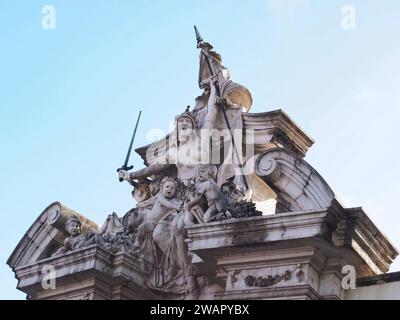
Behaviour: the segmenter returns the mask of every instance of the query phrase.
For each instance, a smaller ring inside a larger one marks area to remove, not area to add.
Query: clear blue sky
[[[398,40],[400,27],[400,2],[396,0],[328,1],[310,0],[210,1],[157,1],[53,0],[43,1],[1,0],[0,5],[0,180],[0,210],[3,221],[0,256],[0,298],[20,299],[26,296],[15,289],[16,281],[5,262],[24,233],[48,204],[58,200],[100,224],[112,210],[121,216],[134,205],[128,185],[119,183],[114,170],[122,164],[139,106],[144,111],[135,146],[148,144],[152,128],[168,132],[170,122],[201,92],[197,87],[198,52],[195,46],[193,24],[197,24],[203,36],[220,53],[234,80],[247,86],[254,96],[253,113],[282,108],[317,141],[306,158],[323,176],[346,206],[363,206],[375,224],[400,248],[399,183],[400,179],[398,119],[400,115],[400,44]],[[44,30],[41,26],[41,7],[46,4],[54,5],[56,12],[56,30]],[[346,3],[356,7],[356,30],[343,30],[341,23],[343,16],[341,10]],[[142,166],[141,160],[134,154],[133,163],[137,168]],[[400,263],[395,263],[392,271],[400,269]]]

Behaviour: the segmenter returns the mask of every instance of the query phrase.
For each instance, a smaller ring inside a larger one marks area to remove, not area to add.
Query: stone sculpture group
[[[166,147],[163,152],[145,168],[134,172],[119,170],[118,175],[121,180],[128,181],[134,188],[132,194],[138,204],[121,219],[114,214],[109,216],[101,229],[96,233],[91,232],[80,233],[81,222],[75,215],[68,219],[65,227],[69,235],[65,240],[64,245],[53,253],[54,256],[78,249],[95,243],[112,251],[126,250],[140,259],[147,278],[147,283],[150,288],[168,292],[183,293],[190,297],[195,296],[204,279],[198,277],[191,265],[191,258],[186,242],[185,227],[189,225],[253,216],[257,216],[262,214],[246,196],[250,190],[244,186],[243,182],[246,177],[241,175],[240,166],[232,156],[235,148],[232,137],[223,130],[239,130],[241,139],[242,133],[242,111],[250,108],[252,100],[250,94],[246,88],[230,80],[228,71],[221,63],[221,57],[213,51],[210,44],[200,41],[197,46],[201,49],[199,86],[203,89],[203,94],[196,99],[197,103],[195,109],[191,112],[188,107],[185,112],[176,117],[175,130],[166,139]],[[218,153],[226,148],[223,158],[213,162],[210,154]],[[225,137],[224,144],[212,137]],[[227,120],[222,116],[224,110]],[[218,88],[222,96],[217,95]]]
[[[197,46],[200,50],[198,86],[203,91],[195,100],[195,107],[187,109],[175,118],[174,129],[165,138],[135,150],[143,160],[145,167],[133,172],[126,164],[118,170],[118,179],[131,185],[136,205],[120,218],[116,213],[109,214],[100,228],[92,221],[58,202],[50,204],[35,221],[16,247],[7,262],[18,280],[18,287],[34,299],[344,299],[345,292],[341,285],[343,265],[353,265],[358,278],[372,276],[387,272],[398,252],[360,208],[346,208],[336,200],[335,194],[318,172],[303,159],[313,143],[312,139],[281,110],[250,114],[252,98],[248,89],[230,79],[229,70],[222,65],[221,56],[197,34]],[[43,268],[49,265],[55,268],[58,287],[50,292],[40,286]]]

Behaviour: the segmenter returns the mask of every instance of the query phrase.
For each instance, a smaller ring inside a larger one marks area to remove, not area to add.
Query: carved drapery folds
[[[290,151],[278,148],[274,148],[265,152],[258,157],[255,163],[255,173],[277,193],[277,212],[291,212],[320,209],[330,207],[331,203],[335,196],[333,192],[329,186],[314,168],[296,154]]]

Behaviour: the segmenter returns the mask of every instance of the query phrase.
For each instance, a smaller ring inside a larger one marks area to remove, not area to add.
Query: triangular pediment
[[[66,220],[69,216],[76,215],[83,221],[82,228],[88,230],[97,230],[98,226],[95,223],[59,202],[54,202],[47,207],[39,216],[31,226],[20,241],[9,258],[7,264],[14,269],[20,266],[25,266],[36,262],[42,259],[49,257],[53,251],[62,245],[65,237],[65,229],[64,225]]]

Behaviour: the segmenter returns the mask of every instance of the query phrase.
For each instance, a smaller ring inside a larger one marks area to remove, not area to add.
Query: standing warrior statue
[[[207,42],[204,41],[195,26],[197,44],[197,48],[201,49],[199,60],[199,71],[198,84],[200,88],[204,90],[203,94],[196,98],[196,104],[194,112],[199,112],[202,108],[207,107],[210,99],[214,98],[212,102],[224,102],[226,111],[228,114],[231,108],[248,112],[252,105],[252,96],[248,89],[241,85],[230,80],[230,72],[224,65],[223,67],[220,54],[212,50],[213,46]],[[216,96],[212,97],[211,92],[214,86],[216,93],[220,99],[216,99]],[[217,128],[218,124],[222,125],[221,128],[226,128],[225,123],[215,123],[217,127],[208,125],[213,128]],[[231,122],[232,129],[236,127],[234,122]],[[203,128],[202,121],[199,121],[201,127]],[[213,80],[211,79],[215,76]]]
[[[197,47],[201,50],[200,55],[199,78],[199,87],[204,90],[203,94],[196,98],[196,105],[193,113],[198,116],[199,127],[202,129],[214,130],[214,132],[220,130],[228,130],[223,140],[229,142],[227,150],[224,150],[224,158],[219,167],[217,180],[219,187],[231,177],[236,176],[235,182],[246,192],[249,188],[246,177],[242,168],[242,147],[243,127],[242,112],[246,112],[250,110],[252,103],[252,98],[248,89],[241,85],[230,80],[229,70],[222,65],[221,56],[213,50],[213,46],[204,41],[194,25],[197,42]],[[234,136],[234,130],[239,130],[239,134],[240,140],[236,144]],[[227,148],[225,142],[223,148]],[[220,135],[217,134],[219,144],[219,139]]]
[[[142,222],[138,227],[134,246],[138,249],[137,253],[148,252],[144,255],[153,256],[154,270],[148,275],[161,275],[153,278],[161,281],[152,281],[150,276],[148,285],[161,290],[189,290],[194,294],[201,280],[192,269],[191,258],[186,241],[186,226],[195,223],[202,223],[231,217],[229,200],[220,189],[222,185],[226,189],[227,183],[237,186],[242,195],[249,190],[246,177],[241,170],[243,125],[242,114],[250,109],[252,102],[251,94],[246,88],[230,80],[229,71],[221,63],[221,56],[212,50],[212,46],[203,40],[196,29],[197,46],[200,50],[199,86],[203,91],[202,95],[196,99],[196,106],[191,112],[188,108],[176,118],[174,131],[169,134],[165,140],[154,143],[147,147],[145,156],[146,168],[130,172],[126,162],[118,171],[120,180],[126,180],[137,189],[146,181],[162,181],[159,192],[153,196],[150,207],[142,217]],[[210,140],[214,144],[213,133],[218,137],[217,148],[211,148],[211,152],[224,150],[224,156],[215,162],[210,155]],[[235,141],[234,130],[236,130],[240,139]],[[175,191],[168,195],[168,186]],[[224,144],[220,145],[220,137],[224,137]]]

